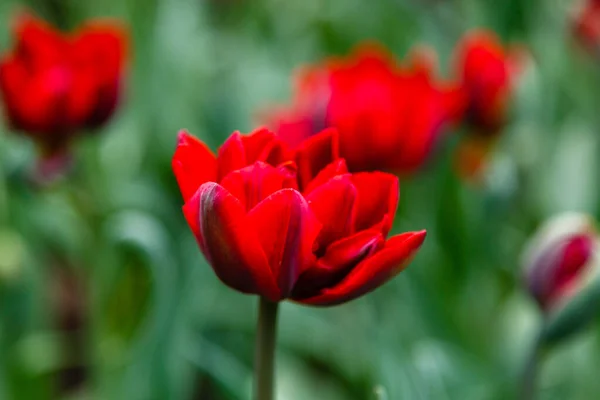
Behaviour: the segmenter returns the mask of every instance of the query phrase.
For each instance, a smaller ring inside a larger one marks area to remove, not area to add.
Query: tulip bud
[[[545,341],[554,342],[573,333],[590,321],[600,304],[600,280],[598,252],[598,242],[592,218],[584,214],[568,213],[552,218],[541,227],[531,240],[524,253],[525,279],[527,288],[538,304],[544,315],[546,324],[543,335]]]

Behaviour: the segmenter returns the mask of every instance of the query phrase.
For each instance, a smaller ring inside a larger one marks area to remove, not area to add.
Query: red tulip
[[[574,34],[579,40],[593,55],[600,55],[600,1],[596,0],[587,0],[584,4],[580,12],[577,13],[574,23]]]
[[[493,149],[499,135],[507,120],[509,102],[514,90],[515,81],[524,58],[524,52],[520,50],[505,50],[494,33],[489,31],[477,30],[466,35],[458,45],[456,51],[456,69],[460,79],[466,103],[464,118],[468,129],[465,139],[460,143],[457,153],[457,167],[462,176],[469,178],[475,178],[485,165],[489,154]]]
[[[331,130],[315,135],[291,149],[270,131],[258,130],[246,136],[235,133],[226,141],[215,156],[202,142],[185,132],[180,133],[178,145],[173,158],[173,169],[185,201],[183,211],[203,253],[219,278],[227,285],[241,292],[260,295],[272,301],[280,301],[287,298],[306,304],[317,305],[333,305],[348,301],[373,290],[401,271],[420,247],[425,237],[425,231],[406,233],[386,239],[392,224],[398,199],[398,181],[394,176],[380,172],[350,174],[343,159],[338,158],[335,131]]]
[[[573,213],[567,213],[550,219],[531,240],[524,257],[524,263],[526,270],[526,283],[531,294],[543,310],[550,310],[579,292],[581,288],[589,283],[589,278],[597,268],[594,254],[596,250],[596,235],[591,216]]]
[[[544,323],[542,338],[546,343],[556,343],[579,331],[596,318],[600,307],[600,265],[598,236],[593,218],[585,214],[570,212],[555,216],[545,222],[530,240],[523,257],[525,284],[531,295],[536,301],[543,313]]]
[[[35,138],[46,153],[51,154],[61,151],[72,137],[83,129],[96,127],[106,121],[113,112],[118,102],[126,48],[125,33],[121,27],[109,22],[89,21],[74,34],[62,34],[44,22],[26,14],[17,20],[15,31],[16,43],[12,52],[4,55],[0,61],[0,88],[5,106],[6,116],[13,127]]]
[[[403,67],[382,48],[370,45],[361,47],[348,59],[337,59],[306,69],[300,73],[296,85],[296,96],[291,108],[274,111],[269,119],[276,131],[286,142],[295,144],[327,127],[336,127],[340,133],[340,152],[352,171],[386,170],[398,173],[411,173],[424,163],[447,123],[455,118],[461,107],[461,96],[457,89],[442,86],[431,77],[432,64],[429,57],[420,51]]]
[[[513,54],[506,51],[493,32],[487,31],[473,31],[466,35],[459,44],[456,51],[457,63],[457,70],[461,78],[462,86],[467,98],[467,110],[466,119],[479,134],[494,134],[503,126],[506,119],[508,102],[514,88],[514,82],[517,70],[517,54]]]

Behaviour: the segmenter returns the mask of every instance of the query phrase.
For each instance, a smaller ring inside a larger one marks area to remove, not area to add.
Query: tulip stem
[[[259,301],[259,310],[255,354],[255,375],[254,400],[274,400],[274,363],[276,336],[277,320],[278,304],[261,297]]]
[[[534,342],[523,371],[520,395],[519,399],[524,400],[532,400],[536,398],[536,384],[539,367],[543,354],[543,341],[540,333]]]

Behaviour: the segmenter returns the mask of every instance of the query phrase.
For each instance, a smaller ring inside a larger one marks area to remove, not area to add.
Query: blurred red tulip
[[[543,312],[544,324],[542,339],[547,343],[558,342],[579,331],[596,318],[600,309],[600,271],[599,244],[593,218],[585,214],[570,212],[553,217],[542,226],[529,242],[524,255],[525,281],[527,288]]]
[[[5,106],[6,116],[13,127],[35,138],[46,155],[52,155],[62,151],[72,137],[83,129],[96,127],[106,121],[113,112],[118,102],[126,50],[126,36],[123,28],[111,22],[89,21],[74,34],[62,34],[44,22],[29,15],[22,15],[17,20],[14,32],[16,39],[15,49],[0,59],[0,88]]]
[[[526,282],[530,292],[543,310],[550,310],[558,306],[572,296],[577,294],[586,284],[593,270],[598,270],[594,255],[596,251],[597,238],[591,217],[584,215],[572,213],[568,213],[549,220],[531,240],[524,257],[524,262],[526,270]]]
[[[362,45],[347,59],[334,59],[301,71],[296,82],[295,98],[291,107],[274,111],[267,118],[276,131],[286,142],[294,144],[318,132],[325,127],[336,127],[340,133],[340,155],[345,158],[351,171],[363,171],[382,170],[403,174],[412,173],[424,163],[447,123],[456,118],[461,108],[462,98],[458,88],[442,85],[433,79],[431,72],[434,67],[429,53],[418,50],[404,66],[398,65],[397,61],[383,48],[373,45]]]
[[[346,302],[373,290],[401,271],[420,247],[425,237],[425,231],[404,233],[386,240],[393,220],[398,200],[398,181],[394,176],[380,172],[350,174],[343,159],[338,158],[337,133],[333,130],[324,131],[290,148],[271,132],[262,129],[245,136],[235,132],[223,145],[216,156],[200,141],[185,132],[180,133],[178,145],[173,158],[173,169],[185,201],[184,213],[203,253],[219,278],[227,285],[241,292],[261,295],[274,302],[288,298],[305,304],[326,306]]]
[[[600,0],[585,0],[581,9],[576,15],[573,26],[574,33],[577,39],[595,56],[600,56]]]
[[[460,78],[466,101],[464,119],[468,130],[465,139],[458,148],[457,157],[459,171],[465,176],[470,177],[476,175],[485,163],[486,159],[507,119],[509,101],[514,89],[514,83],[523,58],[522,50],[506,51],[496,36],[492,31],[477,30],[467,34],[458,45],[456,51],[456,70]]]
[[[490,31],[473,31],[466,35],[459,44],[456,51],[458,73],[461,77],[461,82],[466,93],[467,103],[466,119],[479,134],[494,134],[503,126],[506,119],[508,102],[513,90],[513,86],[516,70],[516,60],[513,55],[506,52],[494,33]]]

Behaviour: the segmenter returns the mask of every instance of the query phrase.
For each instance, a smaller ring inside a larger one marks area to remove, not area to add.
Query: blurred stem
[[[536,398],[536,384],[539,370],[544,351],[542,336],[542,331],[538,335],[532,345],[532,347],[523,371],[519,399],[524,400],[531,400]]]
[[[274,400],[274,361],[276,337],[278,303],[274,303],[262,297],[259,299],[259,312],[257,328],[257,333],[255,353],[255,378],[254,387],[255,393],[254,400]]]

